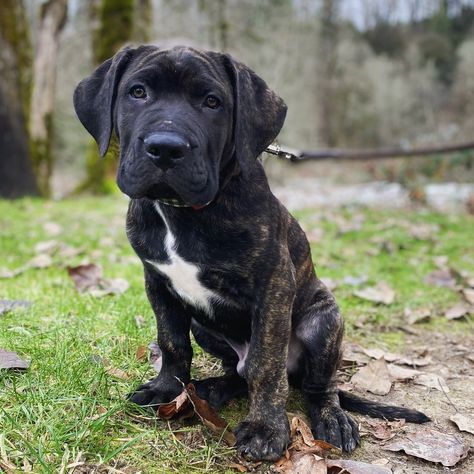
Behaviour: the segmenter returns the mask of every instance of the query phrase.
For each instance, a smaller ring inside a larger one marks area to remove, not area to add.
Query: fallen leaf
[[[462,293],[465,299],[469,304],[474,305],[474,289],[472,288],[464,288],[462,291]]]
[[[89,288],[98,285],[100,280],[102,276],[102,271],[100,267],[94,264],[87,264],[74,267],[68,267],[67,270],[69,275],[72,279],[78,291],[83,292]]]
[[[416,376],[414,380],[416,384],[436,389],[445,393],[449,393],[449,389],[443,377],[436,374],[426,373]]]
[[[113,377],[123,380],[128,380],[131,378],[129,374],[121,369],[115,367],[109,366],[105,368],[106,373],[107,373]]]
[[[8,279],[13,278],[25,272],[26,268],[23,267],[19,267],[18,269],[12,270],[5,268],[1,268],[0,271],[0,279]]]
[[[320,278],[320,279],[324,285],[325,285],[328,290],[333,291],[339,286],[339,282],[331,278]]]
[[[29,261],[26,265],[27,268],[42,269],[50,267],[53,263],[52,259],[51,258],[48,254],[38,254]]]
[[[192,409],[188,410],[191,408],[189,397],[185,389],[183,391],[174,399],[171,402],[159,405],[157,411],[157,415],[161,418],[167,420],[177,416],[187,414],[190,412],[192,417]]]
[[[126,291],[130,287],[129,283],[124,279],[119,278],[115,279],[100,279],[98,284],[99,288],[95,288],[91,287],[86,291],[95,297],[101,297],[109,295],[119,295]]]
[[[30,366],[30,362],[23,360],[14,352],[7,351],[0,348],[0,369],[26,369]]]
[[[410,236],[417,240],[432,240],[435,234],[439,232],[440,229],[438,225],[434,224],[417,223],[416,225],[411,225],[408,229]]]
[[[113,279],[106,279],[102,278],[102,271],[100,267],[94,264],[85,264],[74,267],[68,267],[67,270],[75,285],[78,290],[83,293],[86,292],[95,297],[102,297],[108,295],[118,295],[129,289],[129,283],[125,280],[121,278]]]
[[[379,395],[385,395],[389,393],[391,388],[391,382],[389,372],[385,360],[383,358],[372,361],[366,366],[361,368],[352,376],[351,381],[357,388]]]
[[[470,310],[470,309],[466,304],[462,303],[459,303],[454,306],[448,309],[445,313],[445,317],[449,320],[458,319],[465,316],[469,314]]]
[[[146,346],[139,346],[136,351],[135,355],[137,360],[140,361],[146,360],[147,356],[147,350]]]
[[[23,309],[27,308],[31,306],[31,302],[30,302],[23,300],[0,300],[0,315],[2,315],[19,308],[23,308]]]
[[[439,269],[441,270],[436,270],[430,273],[425,279],[425,283],[439,287],[455,288],[456,284],[456,280],[453,272],[449,269]]]
[[[392,304],[394,300],[395,296],[395,292],[384,282],[379,282],[376,286],[354,291],[354,295],[362,299],[368,300],[377,303],[388,305]]]
[[[328,473],[331,474],[392,474],[392,470],[389,468],[374,464],[370,464],[358,461],[348,460],[344,460],[341,459],[337,460],[327,460],[327,465],[329,468]]]
[[[405,424],[405,420],[388,421],[384,420],[370,419],[366,419],[365,422],[369,427],[368,432],[373,436],[378,439],[383,441],[387,441],[393,438],[396,434],[402,430]]]
[[[419,370],[410,369],[393,364],[388,364],[387,368],[392,381],[404,381],[412,379],[421,374]]]
[[[407,433],[406,437],[386,445],[384,448],[390,451],[403,451],[407,454],[432,462],[438,462],[447,467],[454,466],[457,462],[466,457],[469,451],[469,446],[463,442],[460,438],[450,434],[440,432],[430,429],[419,428],[415,433]]]
[[[57,251],[60,246],[60,245],[59,241],[55,240],[47,240],[49,241],[45,241],[39,242],[35,245],[34,250],[36,254],[49,254],[49,255],[53,254]]]
[[[196,413],[204,424],[207,427],[214,433],[222,437],[228,446],[233,446],[236,444],[236,440],[235,436],[229,428],[227,422],[210,406],[206,400],[199,398],[193,384],[187,384],[186,391]]]
[[[326,460],[323,459],[315,454],[311,453],[299,452],[295,452],[292,456],[289,461],[289,466],[285,467],[283,473],[286,474],[327,474],[327,469]]]
[[[45,222],[47,223],[43,224],[43,228],[46,233],[51,236],[55,236],[59,235],[62,231],[62,226],[54,222]]]
[[[474,418],[473,416],[460,413],[458,413],[450,417],[450,420],[457,425],[458,428],[462,431],[468,432],[474,435]]]
[[[385,352],[384,350],[377,348],[370,348],[368,349],[363,349],[364,354],[368,356],[373,359],[379,359],[382,357],[388,362],[395,362],[398,364],[413,366],[423,366],[427,365],[431,363],[431,357],[415,358],[410,358],[403,355],[389,352]]]
[[[354,286],[358,286],[363,284],[367,282],[368,278],[368,277],[364,275],[362,276],[345,276],[343,279],[343,283],[347,285]]]
[[[431,317],[431,309],[426,307],[418,308],[413,310],[408,307],[404,309],[404,315],[409,325],[410,324],[414,324],[420,322],[424,322],[428,321]]]
[[[162,353],[156,341],[152,341],[148,346],[148,348],[150,352],[149,361],[150,363],[157,373],[159,373],[161,369],[162,365]]]
[[[343,348],[343,355],[342,360],[343,366],[352,366],[355,364],[360,365],[364,365],[368,363],[370,359],[364,352],[364,348],[357,344],[349,342],[345,342]]]

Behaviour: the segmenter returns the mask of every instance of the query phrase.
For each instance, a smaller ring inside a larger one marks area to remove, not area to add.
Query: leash
[[[264,151],[268,153],[292,162],[298,162],[312,160],[338,159],[345,160],[365,160],[370,159],[393,158],[414,157],[445,154],[449,154],[471,150],[474,150],[474,142],[468,142],[456,144],[439,146],[434,146],[419,148],[409,148],[411,147],[399,148],[365,149],[338,149],[338,148],[314,151],[305,151],[297,150],[280,146],[279,142],[274,142]]]

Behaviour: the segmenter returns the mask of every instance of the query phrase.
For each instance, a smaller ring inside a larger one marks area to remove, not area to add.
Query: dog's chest
[[[199,279],[200,270],[199,266],[186,260],[180,256],[176,250],[176,239],[163,213],[158,204],[154,205],[166,225],[166,235],[164,241],[165,250],[168,257],[166,261],[147,260],[153,267],[168,278],[175,292],[187,303],[206,312],[211,315],[212,313],[211,301],[214,299],[219,299],[219,296],[213,291],[205,287]]]

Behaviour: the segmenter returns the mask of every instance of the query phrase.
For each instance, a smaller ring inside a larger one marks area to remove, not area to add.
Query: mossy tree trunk
[[[29,154],[27,126],[26,127],[30,96],[31,48],[28,23],[23,0],[1,0],[0,5],[0,149],[0,197],[14,198],[26,195],[38,195],[38,189]]]
[[[48,0],[41,8],[33,70],[33,83],[30,113],[30,128],[29,126],[32,159],[41,193],[46,196],[50,194],[50,179],[52,172],[53,161],[52,148],[53,124],[52,118],[56,83],[56,73],[57,55],[59,43],[59,35],[65,24],[67,16],[67,0]]]
[[[91,33],[92,41],[94,66],[98,65],[115,54],[121,47],[133,40],[140,42],[148,41],[152,23],[152,5],[151,0],[89,0],[90,14],[92,29]],[[119,154],[117,143],[113,137],[110,149],[104,159],[100,158],[96,144],[91,142],[86,159],[86,180],[78,187],[79,192],[86,191],[98,194],[108,193],[115,178]]]

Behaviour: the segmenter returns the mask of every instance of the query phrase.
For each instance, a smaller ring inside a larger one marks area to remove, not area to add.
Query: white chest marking
[[[167,231],[164,242],[166,252],[170,261],[166,263],[148,260],[158,271],[168,277],[174,289],[183,300],[188,303],[207,312],[210,315],[212,315],[212,308],[210,302],[211,298],[220,299],[218,295],[204,286],[200,281],[198,277],[200,270],[198,266],[183,259],[176,251],[176,240],[162,211],[159,204],[155,202],[155,208],[165,223]]]

